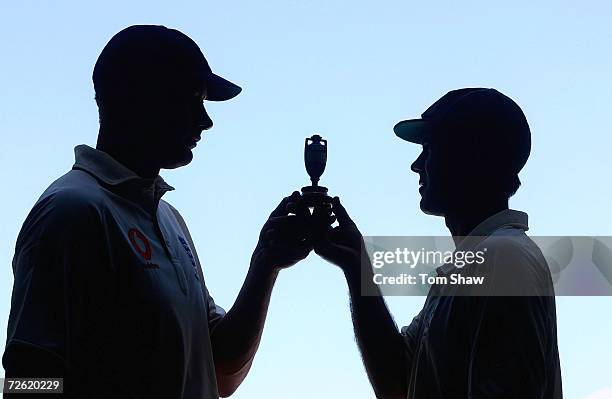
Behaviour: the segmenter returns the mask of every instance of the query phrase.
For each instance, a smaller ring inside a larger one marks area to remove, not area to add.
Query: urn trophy
[[[331,198],[327,195],[328,189],[318,184],[319,180],[325,169],[327,158],[327,140],[316,134],[311,137],[305,139],[304,156],[305,167],[311,181],[311,186],[302,187],[301,191],[306,205],[310,207],[321,204],[330,202]]]

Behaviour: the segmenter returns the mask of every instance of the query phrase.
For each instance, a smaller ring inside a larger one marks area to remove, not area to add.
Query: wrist
[[[275,266],[271,260],[267,257],[263,251],[256,251],[253,255],[251,260],[249,272],[250,271],[254,272],[257,276],[269,279],[275,280],[278,275],[280,268]]]
[[[352,262],[344,266],[342,270],[346,279],[349,284],[358,284],[361,278],[362,272],[362,266],[357,262]]]
[[[357,289],[360,291],[363,289],[367,289],[373,284],[373,280],[374,274],[369,258],[365,258],[354,262],[349,267],[343,268],[343,271],[348,284],[351,289]]]

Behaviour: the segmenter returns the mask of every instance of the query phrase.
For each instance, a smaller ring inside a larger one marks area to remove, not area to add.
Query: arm
[[[299,205],[299,192],[284,199],[272,213],[262,229],[258,243],[252,257],[250,267],[240,292],[233,306],[215,326],[211,335],[211,339],[219,392],[223,398],[232,394],[245,378],[250,368],[261,339],[273,286],[280,270],[296,263],[308,255],[312,246],[305,236],[305,220],[307,209]]]
[[[252,262],[240,292],[234,304],[230,310],[217,324],[211,334],[211,339],[219,392],[221,397],[228,397],[235,391],[245,378],[250,368],[261,339],[273,286],[278,273],[264,273],[258,272],[259,266]]]
[[[409,359],[409,351],[390,314],[377,286],[372,282],[372,270],[367,255],[361,253],[362,237],[359,231],[338,199],[332,201],[333,211],[339,221],[339,226],[327,231],[320,240],[315,241],[314,248],[317,254],[340,267],[343,271],[348,284],[351,306],[352,320],[357,341],[368,376],[377,398],[405,398],[407,394],[407,378]],[[380,295],[366,296],[361,294],[362,290],[368,292],[378,292]]]
[[[352,319],[356,338],[369,379],[378,398],[406,398],[408,369],[407,348],[387,308],[382,295],[370,296],[361,296],[361,277],[355,271],[356,267],[344,272],[349,288]],[[364,282],[373,286],[369,289],[377,288],[369,277],[363,276]]]

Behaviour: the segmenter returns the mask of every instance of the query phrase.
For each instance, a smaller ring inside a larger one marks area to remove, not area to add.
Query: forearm
[[[240,381],[245,377],[254,356],[258,348],[264,326],[272,290],[277,276],[277,272],[273,272],[256,261],[252,261],[251,266],[238,296],[233,306],[216,326],[211,337],[216,371],[218,376],[234,376],[239,377]]]
[[[378,398],[405,398],[407,389],[407,353],[405,345],[384,301],[382,295],[370,296],[362,296],[362,284],[358,269],[351,269],[355,271],[345,271],[350,296],[352,317],[356,338],[369,379]],[[379,292],[378,288],[367,275],[362,283],[367,285],[368,292]]]

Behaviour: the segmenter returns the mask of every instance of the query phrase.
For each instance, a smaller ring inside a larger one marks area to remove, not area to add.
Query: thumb
[[[274,217],[283,216],[284,216],[288,214],[287,207],[288,204],[293,201],[297,201],[300,197],[299,192],[295,191],[289,196],[284,198],[272,212],[270,215],[270,218]]]
[[[340,203],[340,199],[338,197],[334,197],[331,202],[332,204],[332,209],[337,218],[338,222],[340,226],[355,226],[355,224],[348,214],[344,206]]]

